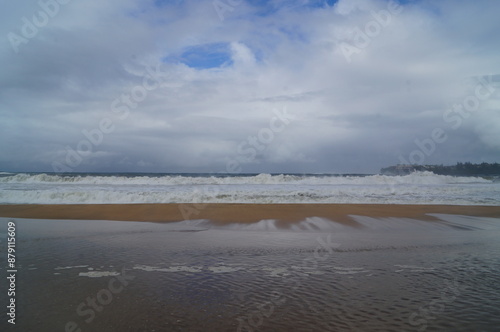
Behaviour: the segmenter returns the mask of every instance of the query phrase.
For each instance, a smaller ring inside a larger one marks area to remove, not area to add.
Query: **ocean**
[[[62,174],[10,173],[2,172],[0,176],[0,204],[89,204],[112,203],[301,203],[369,203],[392,204],[437,204],[460,205],[500,205],[500,177],[458,177],[439,175],[428,172],[417,172],[403,176],[369,175],[287,174],[120,174]]]

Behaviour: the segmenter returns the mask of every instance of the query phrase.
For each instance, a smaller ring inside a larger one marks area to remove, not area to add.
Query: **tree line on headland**
[[[395,166],[391,166],[381,169],[380,173],[386,175],[403,175],[418,171],[429,171],[439,175],[469,176],[500,175],[500,163],[488,163],[484,162],[480,164],[474,164],[470,162],[463,163],[459,162],[455,165],[448,166],[440,165],[404,165],[400,164]]]

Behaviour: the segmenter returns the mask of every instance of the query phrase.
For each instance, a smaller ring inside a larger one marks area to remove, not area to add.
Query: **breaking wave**
[[[0,177],[0,183],[45,183],[111,185],[201,185],[238,184],[303,184],[316,185],[320,184],[339,185],[365,185],[408,184],[423,184],[432,185],[478,183],[489,183],[493,181],[479,177],[459,177],[443,175],[437,175],[431,172],[415,172],[408,175],[400,176],[375,175],[361,176],[303,175],[273,175],[264,173],[252,176],[197,176],[175,175],[153,176],[129,176],[111,175],[107,176],[79,175],[26,174],[18,174]]]
[[[426,204],[500,205],[500,183],[479,177],[458,177],[438,175],[428,172],[417,172],[402,176],[370,175],[273,175],[269,174],[247,175],[180,175],[176,174],[162,175],[98,175],[12,174],[0,174],[0,203],[7,204],[93,204],[114,203],[118,204],[137,203],[325,203]]]

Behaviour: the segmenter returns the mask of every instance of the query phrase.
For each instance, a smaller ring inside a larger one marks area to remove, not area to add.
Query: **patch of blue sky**
[[[273,14],[282,10],[302,9],[313,8],[325,8],[334,6],[339,0],[274,0],[270,1],[262,0],[241,0],[248,4],[255,9],[254,14],[260,16],[269,16]],[[393,1],[402,5],[405,5],[417,3],[422,3],[422,0],[385,0],[388,2]]]
[[[410,7],[414,5],[418,6],[420,10],[422,10],[426,11],[436,17],[440,17],[444,14],[442,10],[441,3],[439,2],[430,2],[422,0],[391,0],[403,6]]]
[[[411,3],[423,2],[420,0],[392,0],[398,3],[403,5]]]
[[[258,0],[246,0],[245,2],[255,9],[254,14],[258,16],[269,16],[277,12],[284,10],[290,10],[312,8],[322,8],[334,5],[338,0],[276,0],[272,1]]]
[[[163,59],[164,62],[180,62],[192,68],[199,69],[206,69],[229,66],[232,65],[231,53],[229,43],[211,43],[209,44],[197,45],[186,48],[179,56],[170,56]]]
[[[311,0],[307,1],[302,1],[305,3],[301,6],[305,7],[316,8],[321,8],[330,7],[334,5],[334,4],[338,2],[338,0]]]
[[[185,1],[183,0],[154,0],[154,5],[159,8],[171,5],[178,5],[183,3]]]
[[[338,0],[274,0],[270,1],[258,0],[241,0],[252,9],[248,12],[238,14],[236,11],[232,14],[239,19],[250,19],[253,17],[260,17],[264,18],[278,15],[282,12],[312,10],[326,8],[333,6]],[[220,0],[223,2],[226,0]]]

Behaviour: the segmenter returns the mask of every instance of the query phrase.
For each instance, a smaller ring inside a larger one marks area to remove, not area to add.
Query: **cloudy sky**
[[[422,164],[453,164],[459,161],[500,162],[500,42],[499,1],[436,0],[432,1],[338,0],[292,0],[288,1],[220,0],[141,0],[58,0],[2,1],[0,55],[0,171],[143,172],[224,172],[373,173],[385,166],[406,162]]]

